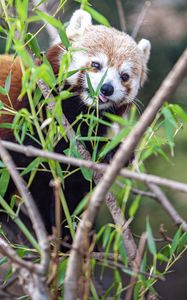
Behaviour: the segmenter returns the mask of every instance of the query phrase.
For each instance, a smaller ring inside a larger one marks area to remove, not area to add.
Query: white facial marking
[[[96,91],[102,80],[102,84],[110,84],[114,89],[113,93],[108,96],[103,95],[101,91],[98,93],[99,105],[99,109],[106,109],[114,105],[114,104],[121,105],[121,103],[129,103],[133,101],[137,94],[140,84],[140,68],[138,69],[133,63],[132,59],[129,61],[127,60],[121,63],[120,67],[116,67],[114,63],[111,67],[109,59],[105,53],[100,52],[93,55],[89,54],[88,50],[81,49],[73,52],[72,55],[72,60],[69,66],[68,71],[73,71],[78,70],[82,68],[86,68],[91,67],[92,63],[98,63],[101,67],[95,70],[91,69],[86,70],[77,72],[67,79],[68,83],[73,86],[79,85],[80,89],[80,96],[83,102],[88,106],[92,105],[95,106],[97,105],[97,97],[91,97],[89,91],[89,86],[87,78],[88,74],[92,86],[95,92]],[[125,73],[129,75],[127,82],[123,82],[122,77]],[[113,58],[113,64],[115,59]]]
[[[127,61],[122,64],[119,69],[113,66],[111,68],[107,55],[103,53],[99,53],[94,56],[89,56],[86,50],[80,50],[74,52],[71,64],[69,66],[69,71],[77,70],[91,64],[93,62],[100,63],[101,69],[94,72],[91,70],[85,70],[81,78],[81,85],[83,90],[81,93],[81,97],[84,103],[88,106],[92,105],[96,105],[96,99],[91,98],[88,91],[88,84],[87,79],[85,74],[87,73],[90,79],[94,91],[96,91],[98,86],[105,75],[103,84],[108,83],[112,85],[114,89],[113,95],[107,96],[107,101],[99,104],[99,109],[108,108],[114,104],[119,102],[126,101],[127,103],[132,101],[136,95],[139,87],[139,75],[135,76],[132,71],[132,62]],[[122,82],[121,75],[125,73],[129,75],[131,84],[130,95],[125,86]],[[80,72],[77,72],[67,79],[68,83],[72,85],[76,85],[80,76]]]
[[[88,64],[90,60],[86,52],[87,51],[81,50],[83,51],[75,51],[73,54],[72,60],[69,66],[68,71],[73,71],[81,69],[81,68],[85,68],[87,64]],[[79,77],[79,72],[77,72],[71,76],[67,79],[68,83],[72,85],[76,85]]]

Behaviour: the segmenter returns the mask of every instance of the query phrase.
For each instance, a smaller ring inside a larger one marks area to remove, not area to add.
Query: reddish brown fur
[[[54,73],[57,76],[58,75],[60,63],[60,53],[63,53],[65,50],[62,44],[57,44],[59,45],[55,45],[50,48],[47,52],[46,56],[51,65],[52,65]]]
[[[22,73],[20,64],[18,56],[16,59],[13,55],[0,55],[0,86],[5,88],[5,83],[8,75],[11,73],[11,84],[9,92],[7,96],[0,94],[0,100],[4,103],[6,107],[12,110],[17,111],[27,106],[27,97],[18,100],[21,91],[22,85]],[[53,68],[55,75],[57,75],[59,70],[59,63],[60,52],[64,51],[63,45],[57,45],[50,48],[46,55],[49,61]],[[13,113],[6,112],[2,110],[0,113],[0,123],[12,123],[15,114]],[[0,128],[0,139],[12,139],[12,134],[10,129]]]
[[[122,85],[126,87],[127,93],[129,95],[131,91],[131,85],[130,81],[126,82],[123,82],[122,80]]]
[[[7,107],[11,109],[16,111],[25,106],[25,101],[23,100],[18,100],[21,91],[22,77],[22,73],[20,65],[19,58],[14,58],[14,56],[12,55],[1,55],[0,58],[0,85],[1,87],[5,87],[5,83],[8,75],[11,73],[11,83],[9,93],[8,92],[9,98],[1,94],[0,95],[0,101],[2,101],[5,105]],[[1,110],[0,117],[0,123],[12,123],[14,116],[14,114],[9,113],[2,111]],[[10,138],[11,136],[11,130],[7,129],[0,128],[0,138]]]

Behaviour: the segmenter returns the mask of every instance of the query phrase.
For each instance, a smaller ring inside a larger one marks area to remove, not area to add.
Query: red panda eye
[[[121,78],[124,82],[128,81],[130,77],[127,73],[123,73],[121,76]]]
[[[101,70],[101,68],[102,68],[100,63],[96,62],[92,62],[91,65],[91,67],[97,70]]]

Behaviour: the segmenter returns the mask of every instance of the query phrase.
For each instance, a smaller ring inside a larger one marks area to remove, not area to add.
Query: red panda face
[[[88,106],[92,105],[97,106],[98,104],[99,109],[106,109],[113,106],[119,106],[124,103],[129,103],[133,101],[137,94],[139,89],[146,77],[146,65],[149,57],[150,49],[150,44],[148,40],[143,40],[138,44],[128,35],[113,28],[109,28],[99,25],[91,25],[89,22],[89,14],[80,10],[75,12],[70,22],[67,32],[73,41],[72,44],[75,49],[72,57],[72,61],[69,67],[69,70],[73,70],[82,69],[78,72],[67,79],[68,83],[79,91],[80,99]],[[84,14],[86,14],[88,24],[85,28],[81,24],[81,34],[78,34],[74,27],[74,23],[80,26],[81,22],[74,19],[76,14],[84,19]],[[95,93],[91,96],[89,89],[90,83]]]

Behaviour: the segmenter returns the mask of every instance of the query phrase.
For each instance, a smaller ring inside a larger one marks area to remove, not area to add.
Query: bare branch
[[[119,17],[120,25],[122,31],[126,31],[126,26],[125,15],[123,5],[121,0],[116,0],[116,4]]]
[[[136,284],[138,274],[140,270],[141,262],[143,255],[146,244],[147,238],[146,233],[143,233],[140,239],[139,245],[137,253],[135,260],[134,269],[133,267],[134,274],[131,278],[129,287],[126,294],[125,300],[131,300],[131,299],[133,292],[134,285]]]
[[[11,262],[13,266],[16,270],[18,274],[18,277],[22,286],[24,291],[29,295],[31,299],[36,300],[50,300],[49,296],[48,291],[44,282],[44,278],[41,273],[41,270],[38,270],[38,265],[23,260],[17,255],[16,251],[13,250],[6,241],[1,238],[0,239],[0,251],[4,256],[8,257]]]
[[[142,26],[143,22],[150,7],[152,3],[150,2],[152,1],[145,1],[144,5],[139,15],[135,25],[133,31],[131,35],[133,39],[136,39],[137,36],[141,26]]]
[[[0,251],[3,255],[7,257],[14,263],[20,267],[26,268],[32,272],[38,272],[38,270],[37,265],[32,263],[33,262],[25,261],[18,256],[16,252],[11,247],[1,236],[0,238]]]
[[[150,183],[149,182],[148,186],[155,194],[157,198],[157,200],[162,206],[169,215],[174,222],[177,226],[181,226],[184,231],[187,231],[187,224],[178,213],[172,205],[171,203],[166,196],[157,185]]]
[[[19,192],[23,199],[24,199],[27,210],[37,236],[41,250],[41,261],[39,266],[38,264],[38,269],[40,266],[40,271],[42,275],[46,275],[46,274],[48,270],[50,258],[49,251],[49,244],[47,234],[39,213],[37,209],[34,201],[30,193],[29,193],[23,180],[20,176],[12,159],[7,151],[2,144],[0,139],[0,154],[1,158],[6,166]]]
[[[65,164],[69,164],[78,167],[83,167],[91,169],[99,172],[100,173],[104,173],[109,165],[105,164],[99,164],[94,162],[90,160],[80,159],[72,157],[68,157],[64,155],[58,153],[50,152],[45,150],[41,150],[32,146],[26,146],[2,140],[1,142],[3,146],[9,150],[17,152],[22,153],[27,156],[41,157],[51,159]],[[152,183],[182,192],[187,193],[187,184],[161,177],[149,174],[139,173],[134,172],[127,169],[122,169],[119,173],[120,176],[134,180],[137,180],[147,184]],[[139,194],[143,196],[152,197],[150,198],[155,198],[155,194],[150,192],[143,191],[133,188],[132,191],[135,194]],[[99,181],[100,175],[94,174],[94,179]],[[87,154],[87,159],[89,159],[88,156]],[[84,153],[82,151],[83,155],[84,157]]]
[[[102,178],[96,187],[90,199],[88,207],[83,216],[83,217],[78,226],[70,256],[68,263],[65,282],[65,289],[64,296],[65,300],[71,300],[76,299],[78,288],[78,284],[82,269],[83,257],[81,253],[76,251],[75,249],[80,249],[83,240],[88,238],[88,234],[92,226],[100,206],[105,198],[108,191],[123,165],[129,161],[131,155],[147,128],[151,123],[164,102],[168,99],[175,90],[185,75],[187,70],[187,49],[180,58],[172,70],[166,78],[146,109],[142,115],[139,121],[132,131],[128,136],[117,152],[113,159],[110,166],[108,166]]]

